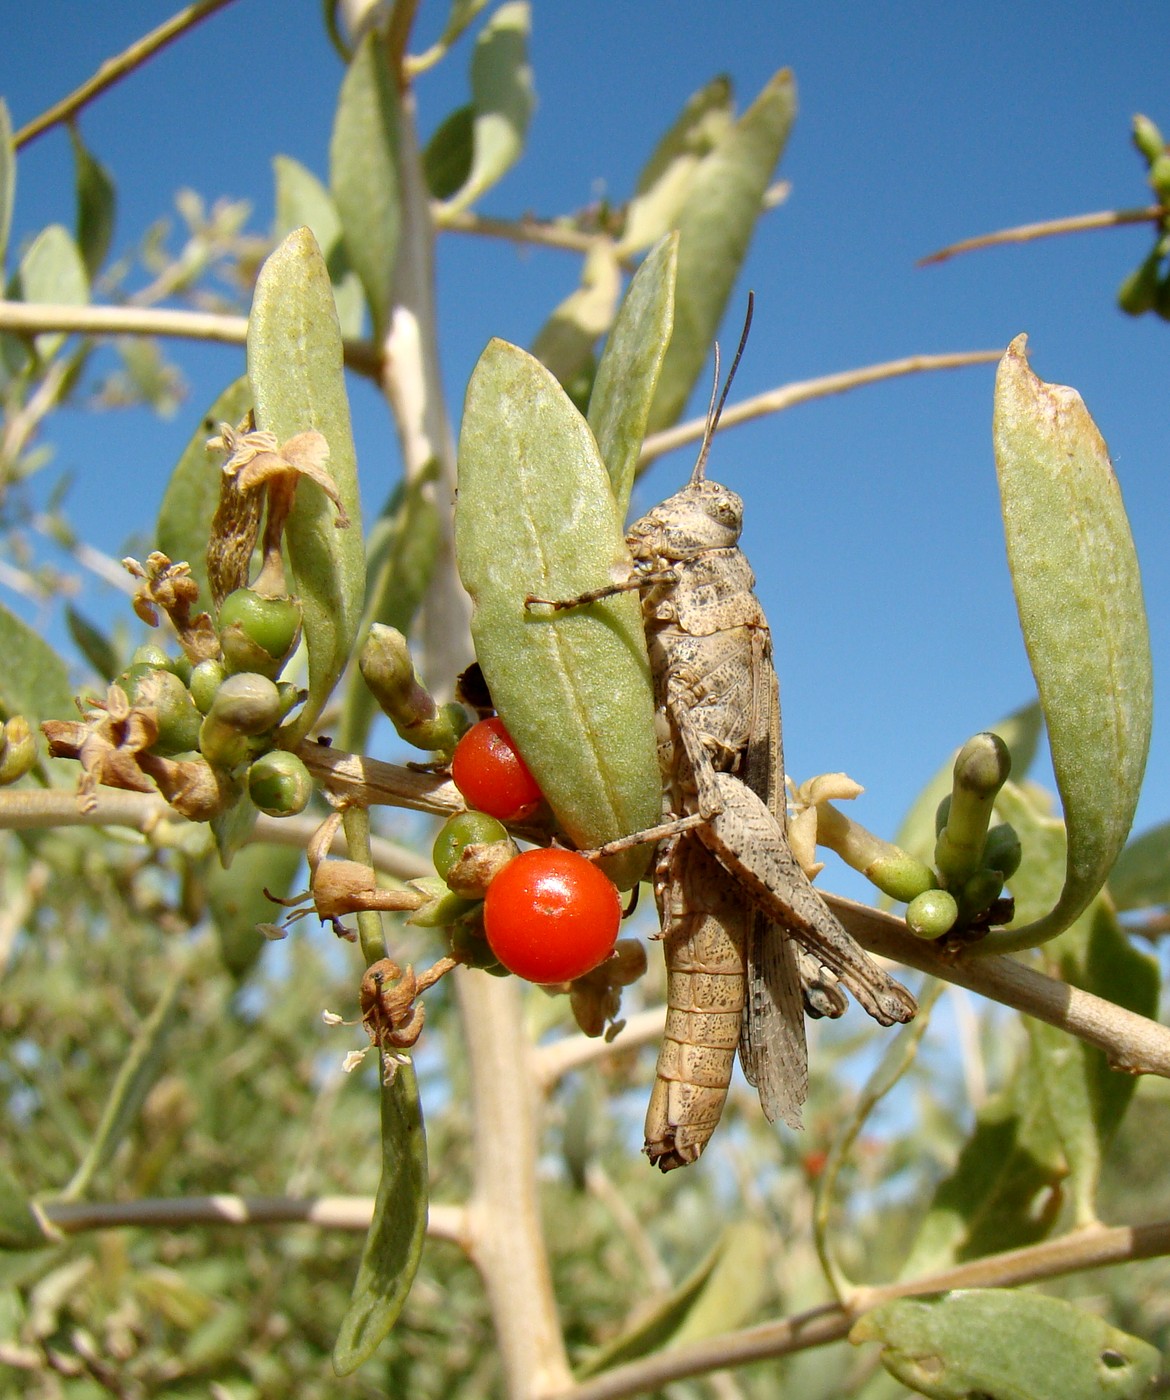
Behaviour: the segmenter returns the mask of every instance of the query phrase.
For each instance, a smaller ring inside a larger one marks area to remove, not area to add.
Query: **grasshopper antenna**
[[[692,473],[692,482],[702,481],[705,477],[705,470],[710,447],[749,335],[754,309],[754,292],[749,291],[745,319],[738,346],[721,394],[716,405],[720,370],[720,353],[718,343],[714,345],[714,371],[712,392],[699,455]]]

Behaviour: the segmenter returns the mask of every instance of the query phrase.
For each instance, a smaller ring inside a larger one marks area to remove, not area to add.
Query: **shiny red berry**
[[[451,768],[453,781],[470,807],[503,821],[520,821],[533,813],[542,801],[541,791],[502,722],[497,716],[477,722],[458,740],[452,759]]]
[[[524,851],[495,876],[488,889],[484,907],[484,921],[488,942],[499,963],[515,974],[535,983],[559,983],[581,977],[604,961],[614,948],[622,914],[621,900],[617,888],[594,864],[575,852],[555,848]]]

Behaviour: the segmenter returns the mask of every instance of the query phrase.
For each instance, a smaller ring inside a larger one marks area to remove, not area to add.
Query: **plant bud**
[[[1162,152],[1165,144],[1160,130],[1151,119],[1140,113],[1133,116],[1132,127],[1132,138],[1135,146],[1151,165]]]
[[[171,659],[163,648],[156,643],[145,643],[137,648],[134,652],[131,659],[131,667],[142,666],[154,669],[170,670],[173,663]]]
[[[155,669],[136,679],[133,701],[137,706],[153,710],[157,718],[158,737],[150,747],[150,752],[166,756],[172,756],[193,750],[198,742],[201,724],[201,717],[186,687],[177,675],[167,670]]]
[[[1148,176],[1149,182],[1160,203],[1164,205],[1170,204],[1170,151],[1163,149],[1151,162]]]
[[[414,926],[429,928],[450,928],[477,906],[477,901],[468,900],[451,892],[443,879],[437,875],[410,881],[409,885],[427,897],[428,902],[407,918],[406,922]]]
[[[988,868],[978,869],[964,884],[958,896],[959,924],[966,926],[974,922],[987,912],[1003,891],[1004,877],[1000,871]]]
[[[1159,274],[1162,258],[1159,246],[1124,280],[1119,289],[1117,298],[1119,307],[1128,314],[1135,316],[1144,314],[1154,308],[1157,297]]]
[[[1022,858],[1022,851],[1020,839],[1014,828],[1008,824],[1002,823],[990,828],[984,848],[982,862],[984,866],[999,872],[1004,881],[1010,880],[1018,869]]]
[[[253,762],[248,773],[248,787],[251,800],[260,811],[270,816],[277,817],[296,815],[305,809],[313,791],[313,782],[303,761],[292,753],[277,748],[264,754]]]
[[[846,816],[828,801],[817,803],[817,843],[836,851],[848,865],[860,872],[885,894],[896,900],[905,902],[936,885],[934,873],[923,863],[891,843],[886,842]]]
[[[203,721],[199,734],[199,749],[206,759],[218,768],[232,770],[254,756],[250,739],[265,733],[279,721],[282,701],[275,684],[259,674],[247,673],[227,677],[216,692],[209,712]]]
[[[0,727],[0,786],[6,786],[16,782],[31,770],[36,761],[36,746],[34,737],[24,716],[14,715]]]
[[[975,736],[964,745],[955,761],[951,804],[945,825],[936,842],[935,862],[945,887],[952,889],[961,887],[979,867],[995,799],[1010,773],[1010,754],[1002,739],[990,732]]]
[[[210,711],[216,692],[226,677],[227,673],[221,661],[214,659],[209,659],[201,662],[192,669],[189,684],[189,688],[194,704],[201,714],[205,715]]]
[[[945,936],[954,926],[958,918],[958,904],[953,895],[944,890],[932,889],[922,893],[910,902],[906,912],[906,923],[911,932],[920,938],[933,940]]]
[[[405,638],[397,629],[374,623],[359,658],[359,667],[364,680],[382,710],[391,720],[400,737],[415,747],[449,756],[462,733],[469,727],[469,720],[461,706],[453,703],[439,706],[417,677]]]

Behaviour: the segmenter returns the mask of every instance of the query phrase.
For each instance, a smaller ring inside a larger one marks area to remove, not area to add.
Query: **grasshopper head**
[[[713,549],[733,548],[737,543],[742,529],[743,503],[739,495],[717,482],[703,479],[695,480],[634,523],[627,536],[627,543],[635,560],[682,560]]]

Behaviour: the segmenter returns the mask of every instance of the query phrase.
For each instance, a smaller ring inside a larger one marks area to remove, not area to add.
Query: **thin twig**
[[[632,1015],[611,1042],[600,1037],[592,1038],[579,1033],[566,1035],[551,1043],[534,1048],[531,1055],[531,1064],[534,1081],[541,1092],[546,1092],[567,1074],[617,1053],[624,1052],[661,1040],[666,1012],[665,1004]]]
[[[583,231],[563,222],[526,217],[516,220],[492,218],[470,212],[449,210],[440,202],[432,205],[433,218],[439,230],[497,238],[522,244],[541,246],[582,253],[589,253],[597,241],[597,234]]]
[[[78,306],[44,303],[29,303],[0,300],[0,330],[20,334],[32,334],[55,331],[88,335],[133,335],[178,338],[240,346],[246,344],[248,320],[245,316],[165,308],[126,306]],[[377,378],[381,364],[381,352],[365,340],[343,342],[345,362],[350,369]]]
[[[923,257],[916,263],[920,267],[939,263],[959,254],[997,245],[1025,242],[1047,237],[1095,230],[1127,224],[1158,221],[1166,216],[1167,210],[1158,204],[1153,206],[1124,210],[1102,211],[1014,227],[960,241]]]
[[[856,388],[915,373],[951,369],[998,362],[1003,356],[1002,349],[932,355],[916,355],[804,381],[795,381],[752,397],[725,409],[720,420],[720,430],[823,397],[846,392]],[[698,418],[648,436],[643,442],[638,463],[639,471],[666,453],[702,439],[706,418]]]
[[[657,1353],[642,1360],[613,1369],[592,1380],[557,1393],[549,1400],[613,1400],[661,1389],[667,1383],[719,1369],[777,1357],[844,1339],[860,1315],[894,1298],[942,1293],[961,1288],[1012,1287],[1079,1271],[1165,1255],[1170,1251],[1170,1221],[1136,1227],[1091,1227],[1040,1244],[979,1259],[936,1274],[883,1287],[856,1291],[845,1304],[827,1304],[791,1317]]]
[[[88,104],[206,17],[229,4],[233,0],[197,0],[117,55],[103,62],[94,75],[72,92],[16,132],[12,141],[17,149],[29,143],[48,130],[74,117]]]

